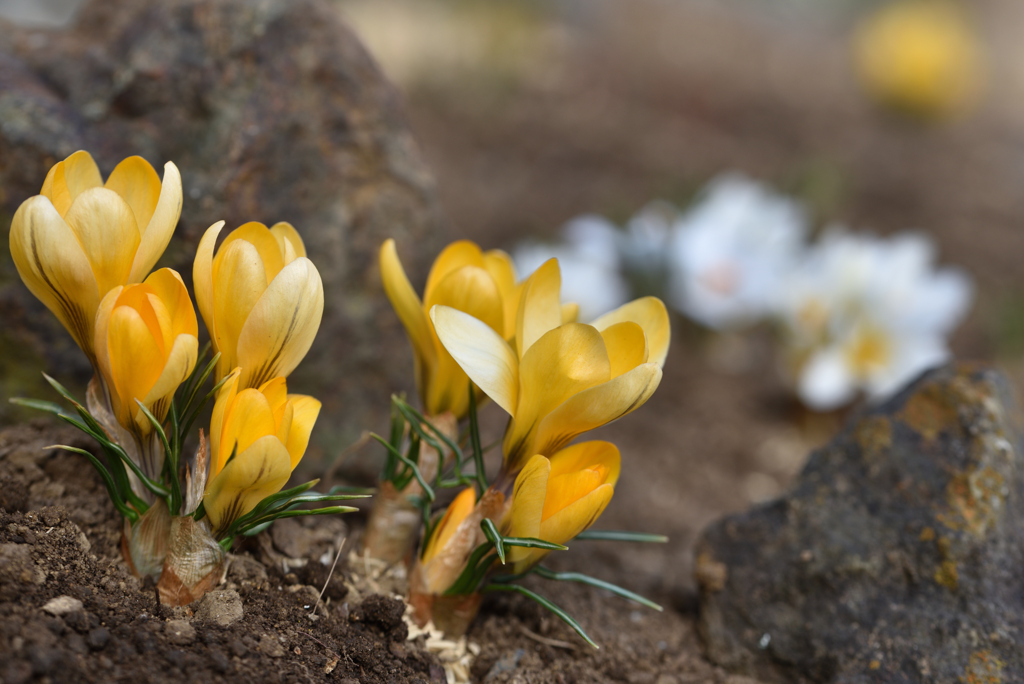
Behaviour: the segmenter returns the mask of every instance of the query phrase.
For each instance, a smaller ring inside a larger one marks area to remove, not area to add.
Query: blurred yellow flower
[[[108,292],[99,305],[95,326],[95,351],[99,370],[105,384],[114,416],[120,425],[137,437],[144,437],[152,431],[152,425],[137,404],[138,399],[160,422],[165,418],[176,390],[194,369],[198,354],[197,319],[187,290],[178,273],[165,267],[153,273],[143,283],[116,287]]]
[[[610,501],[620,472],[620,452],[613,444],[601,441],[588,441],[568,447],[549,457],[535,455],[529,460],[516,479],[510,505],[501,526],[505,536],[537,538],[559,544],[565,544],[594,523]],[[508,549],[508,561],[513,563],[512,573],[520,574],[536,564],[550,551],[513,546]]]
[[[265,382],[258,388],[241,388],[239,374],[234,374],[219,390],[211,418],[209,480],[203,501],[216,535],[226,530],[234,520],[250,511],[264,498],[280,490],[306,451],[312,429],[321,408],[321,402],[310,396],[287,394],[286,378],[278,377]]]
[[[435,417],[450,410],[458,419],[464,417],[469,410],[468,377],[439,341],[427,312],[435,305],[444,305],[466,313],[482,321],[501,337],[507,337],[514,328],[517,290],[514,268],[508,255],[498,250],[484,252],[471,241],[458,241],[451,244],[438,255],[429,273],[422,303],[411,285],[399,260],[394,240],[388,239],[380,249],[380,267],[385,291],[405,329],[413,347],[416,381],[422,404],[428,415]]]
[[[900,0],[883,6],[868,17],[857,30],[854,41],[856,64],[861,80],[869,94],[881,103],[906,113],[922,117],[942,117],[960,112],[970,105],[982,86],[983,66],[977,37],[962,9],[947,0]]]
[[[269,229],[261,223],[249,222],[237,228],[226,237],[214,256],[217,238],[224,225],[223,220],[211,226],[200,241],[194,263],[193,277],[197,303],[210,335],[214,350],[221,354],[216,375],[218,380],[240,366],[239,388],[257,387],[274,377],[287,377],[308,353],[321,321],[324,303],[323,285],[318,271],[307,257],[301,237],[289,223],[280,222]]]
[[[129,157],[117,165],[105,183],[89,152],[79,151],[50,168],[40,194],[24,201],[15,214],[10,230],[10,248],[17,271],[31,292],[55,314],[95,366],[94,339],[95,316],[101,300],[115,287],[143,281],[166,248],[180,215],[182,196],[180,174],[172,162],[165,164],[163,183],[148,162],[140,157]]]
[[[588,324],[563,323],[563,309],[559,302],[560,276],[557,260],[549,260],[524,282],[518,307],[514,340],[509,344],[488,325],[470,315],[446,306],[436,306],[430,310],[438,337],[469,377],[512,418],[504,435],[505,473],[514,476],[533,455],[554,453],[582,433],[612,421],[638,408],[651,396],[659,384],[670,338],[669,318],[664,304],[655,297],[638,298]]]

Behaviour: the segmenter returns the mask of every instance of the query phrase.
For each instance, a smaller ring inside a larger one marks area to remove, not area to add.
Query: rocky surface
[[[322,329],[308,358],[293,376],[295,389],[321,397],[325,407],[313,439],[333,452],[380,412],[386,415],[390,391],[411,385],[411,360],[405,340],[380,289],[375,252],[385,237],[396,237],[411,277],[423,276],[447,229],[428,173],[407,127],[398,95],[327,0],[94,0],[80,11],[78,23],[67,31],[29,31],[0,23],[0,223],[6,228],[19,203],[38,192],[49,166],[79,148],[91,150],[105,174],[126,155],[141,154],[159,170],[168,159],[178,164],[183,176],[184,206],[178,231],[161,264],[176,267],[189,282],[195,245],[207,226],[223,218],[229,229],[249,220],[292,222],[300,232],[324,279],[326,308]],[[5,248],[0,251],[0,375],[5,393],[51,397],[38,375],[44,369],[65,381],[88,379],[88,364],[59,326],[21,285]],[[380,363],[392,350],[399,362]],[[12,418],[5,402],[0,418]]]
[[[706,531],[697,549],[696,576],[701,587],[700,626],[709,657],[720,664],[774,682],[1007,682],[1024,680],[1024,572],[1022,415],[1003,375],[980,365],[959,364],[929,373],[896,398],[855,418],[829,445],[815,452],[790,493],[780,500],[718,522]]]

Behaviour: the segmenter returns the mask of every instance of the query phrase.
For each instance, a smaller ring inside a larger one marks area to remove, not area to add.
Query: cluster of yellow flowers
[[[200,356],[197,317],[181,275],[166,267],[150,273],[170,241],[182,208],[181,176],[174,163],[166,163],[162,182],[150,164],[140,157],[131,157],[118,164],[105,183],[91,155],[81,150],[51,167],[40,194],[25,201],[15,214],[10,231],[10,249],[19,274],[32,293],[55,314],[91,362],[96,374],[88,395],[85,429],[94,418],[97,438],[128,459],[129,476],[119,485],[115,476],[111,495],[126,502],[121,510],[134,525],[126,533],[129,563],[159,579],[164,567],[171,517],[192,515],[218,541],[231,536],[232,525],[282,488],[305,451],[321,403],[312,397],[287,394],[286,378],[309,351],[323,312],[323,284],[294,227],[284,222],[269,228],[250,222],[232,231],[214,253],[223,221],[210,226],[199,245],[193,272],[197,302],[218,358],[209,455],[202,437],[199,455],[187,467],[188,493],[180,496],[180,428],[191,425],[180,412],[198,407],[174,403],[179,387],[193,379]],[[119,463],[107,463],[108,472],[116,473]],[[158,494],[179,492],[165,499]]]
[[[413,344],[419,398],[429,417],[448,411],[460,419],[470,412],[472,390],[486,396],[511,416],[502,441],[503,459],[500,473],[486,490],[467,488],[458,494],[424,541],[411,575],[411,602],[420,623],[430,620],[450,633],[464,630],[473,615],[474,596],[497,559],[510,562],[515,576],[532,570],[551,549],[560,548],[594,523],[609,503],[620,472],[620,450],[609,442],[591,441],[569,445],[577,436],[624,416],[645,403],[659,385],[670,339],[669,317],[662,301],[651,296],[635,300],[587,324],[576,322],[577,307],[560,302],[561,274],[554,258],[518,284],[510,259],[502,251],[483,252],[474,244],[463,241],[452,244],[439,255],[430,272],[422,303],[403,272],[392,240],[382,246],[380,260],[385,289]],[[508,554],[496,547],[480,559],[478,555],[492,543],[487,530],[497,531]]]

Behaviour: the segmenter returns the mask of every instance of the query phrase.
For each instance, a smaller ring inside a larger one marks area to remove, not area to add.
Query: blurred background
[[[740,172],[805,206],[813,233],[834,222],[886,236],[910,229],[926,233],[937,247],[937,263],[961,267],[975,282],[974,305],[949,342],[957,357],[997,362],[1019,385],[1024,377],[1024,80],[1024,4],[1016,0],[981,0],[943,5],[938,22],[884,14],[893,3],[862,0],[564,0],[505,2],[480,0],[336,0],[335,5],[403,95],[404,109],[456,236],[512,251],[525,240],[556,241],[567,220],[593,212],[620,226],[655,198],[685,208],[710,180],[726,172]],[[692,591],[691,540],[713,518],[777,496],[799,470],[809,450],[825,442],[838,427],[844,411],[810,412],[800,405],[778,364],[771,335],[763,329],[722,336],[678,315],[664,382],[647,407],[596,435],[619,444],[629,465],[602,523],[606,527],[635,527],[639,501],[645,530],[671,535],[676,544],[621,556],[611,549],[594,550],[608,566],[636,578],[630,588],[685,596]],[[72,21],[78,3],[65,0],[0,0],[0,16],[25,27],[61,27]],[[372,474],[375,455],[345,465]],[[492,405],[491,426],[499,431],[503,420]]]

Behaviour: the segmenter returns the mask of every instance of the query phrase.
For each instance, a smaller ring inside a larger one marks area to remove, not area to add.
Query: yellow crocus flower
[[[508,255],[498,250],[483,252],[476,244],[465,240],[452,243],[439,254],[429,273],[422,302],[411,285],[398,258],[395,241],[389,238],[382,246],[380,252],[380,268],[385,291],[405,329],[413,347],[416,381],[422,405],[429,416],[437,416],[450,410],[458,419],[464,417],[469,410],[468,377],[439,341],[427,312],[435,305],[444,305],[466,313],[482,321],[500,336],[505,337],[513,330],[517,287],[514,268]]]
[[[152,431],[152,424],[137,405],[137,399],[161,422],[165,418],[175,391],[191,373],[197,361],[198,347],[198,331],[197,320],[188,292],[178,273],[167,267],[152,273],[143,283],[114,287],[101,301],[96,315],[95,330],[95,351],[100,373],[106,386],[113,414],[119,424],[137,437],[144,437]]]
[[[96,310],[108,292],[118,286],[141,282],[154,266],[168,244],[181,212],[182,196],[180,175],[174,163],[166,163],[162,182],[150,164],[140,157],[129,157],[117,165],[105,183],[91,155],[80,150],[50,168],[40,194],[23,202],[14,216],[10,233],[10,248],[17,271],[31,292],[55,314],[95,366],[94,329]]]
[[[505,475],[515,475],[532,455],[554,453],[582,433],[612,421],[638,408],[651,396],[659,384],[670,338],[668,312],[659,298],[647,297],[634,300],[588,324],[563,321],[563,310],[559,302],[560,274],[556,259],[544,263],[523,285],[512,344],[508,343],[487,324],[452,307],[436,306],[430,312],[440,341],[478,387],[511,416],[503,441]]]
[[[259,222],[248,222],[228,234],[214,256],[214,248],[219,234],[224,225],[223,221],[210,226],[200,242],[194,263],[193,276],[197,302],[215,350],[221,354],[216,375],[218,380],[240,366],[239,388],[258,387],[272,378],[289,375],[308,352],[321,322],[324,303],[323,285],[318,271],[307,257],[301,237],[289,223],[280,222],[269,229]]]
[[[312,429],[321,408],[321,402],[310,396],[287,394],[286,378],[278,377],[265,382],[258,388],[241,388],[240,373],[236,373],[219,390],[211,418],[209,483],[204,496],[205,509],[216,535],[222,533],[236,519],[252,510],[263,498],[280,490],[306,451]]]
[[[588,441],[571,446],[558,452],[551,457],[536,455],[529,460],[516,479],[509,508],[502,523],[503,534],[513,537],[532,537],[563,545],[592,525],[601,514],[611,499],[620,471],[620,452],[613,444],[601,441]],[[547,554],[547,550],[509,546],[507,560],[513,564],[512,573],[517,574],[524,572],[537,563]]]

